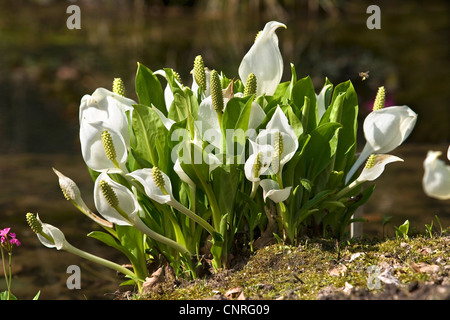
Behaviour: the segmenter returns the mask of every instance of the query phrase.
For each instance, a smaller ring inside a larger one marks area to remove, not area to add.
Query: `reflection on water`
[[[114,77],[123,77],[130,97],[135,99],[134,82],[137,60],[153,70],[170,66],[180,73],[185,83],[190,83],[190,71],[194,57],[202,53],[207,66],[223,70],[228,77],[237,77],[237,69],[255,34],[269,20],[280,20],[289,27],[278,32],[281,51],[285,61],[285,81],[290,77],[289,61],[294,63],[299,76],[310,75],[317,87],[321,86],[326,75],[334,84],[350,79],[355,85],[363,115],[367,104],[373,99],[378,86],[385,85],[391,104],[407,104],[419,114],[418,124],[408,142],[394,152],[406,162],[389,165],[377,185],[374,195],[364,209],[364,216],[370,221],[363,230],[370,235],[380,235],[382,215],[394,217],[386,232],[393,236],[393,225],[400,225],[406,218],[420,231],[438,214],[445,227],[450,224],[449,203],[427,198],[421,189],[422,163],[428,149],[445,151],[449,140],[449,108],[448,38],[450,5],[447,1],[430,1],[425,5],[412,1],[392,5],[380,5],[382,14],[382,30],[367,30],[365,10],[371,1],[342,1],[330,8],[317,1],[271,1],[267,0],[231,1],[155,1],[133,0],[77,1],[82,13],[82,30],[68,30],[65,23],[67,3],[54,0],[0,2],[0,150],[0,202],[1,228],[12,225],[23,244],[15,253],[13,291],[21,298],[30,300],[39,289],[44,299],[111,299],[118,283],[115,273],[80,260],[72,255],[43,247],[25,225],[25,212],[39,212],[42,218],[62,229],[71,243],[97,255],[125,263],[125,259],[114,251],[83,235],[95,228],[63,198],[51,166],[77,181],[89,205],[93,208],[92,195],[93,186],[80,155],[78,141],[78,108],[81,97],[101,86],[109,88]],[[82,269],[82,289],[69,291],[65,285],[67,267],[77,263]],[[363,82],[358,76],[359,72],[370,70],[370,77]],[[163,3],[185,3],[185,6],[164,6]]]

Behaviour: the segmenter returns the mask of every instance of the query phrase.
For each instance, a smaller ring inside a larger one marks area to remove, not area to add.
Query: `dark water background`
[[[43,299],[111,299],[118,283],[114,273],[65,253],[43,247],[25,225],[25,212],[38,212],[45,221],[61,228],[71,243],[85,250],[121,263],[127,262],[112,249],[84,236],[95,227],[64,199],[59,189],[53,166],[77,182],[88,205],[93,208],[92,194],[93,186],[80,154],[78,138],[78,108],[81,97],[99,87],[110,88],[114,76],[124,79],[129,97],[135,99],[134,82],[137,61],[155,70],[168,66],[178,71],[186,84],[191,82],[190,72],[195,55],[202,54],[207,66],[221,70],[230,78],[238,76],[238,65],[249,48],[257,31],[268,21],[275,20],[285,23],[289,29],[277,31],[285,66],[284,81],[290,78],[289,62],[294,63],[299,77],[310,75],[317,89],[321,88],[326,75],[334,84],[351,79],[358,94],[362,122],[379,86],[385,85],[390,105],[408,105],[419,114],[417,125],[407,142],[393,153],[406,161],[388,166],[383,176],[378,180],[375,193],[364,209],[364,216],[370,221],[363,226],[367,236],[379,236],[383,233],[382,216],[392,216],[391,223],[386,226],[384,233],[392,236],[396,227],[408,218],[413,228],[422,231],[437,214],[445,227],[450,225],[450,202],[431,199],[423,194],[421,183],[423,172],[422,164],[428,150],[447,150],[449,143],[450,106],[449,69],[450,3],[446,1],[376,1],[381,10],[381,30],[370,30],[366,27],[367,9],[374,1],[274,1],[270,0],[226,1],[161,1],[112,1],[0,0],[0,151],[0,229],[10,225],[24,244],[15,250],[13,290],[19,298],[30,299],[39,289]],[[71,263],[82,267],[82,290],[68,290],[65,284],[67,278],[66,269]],[[72,3],[81,8],[81,30],[70,30],[66,28],[67,8]],[[357,73],[370,70],[368,79],[362,82]],[[0,289],[5,285],[0,278]]]

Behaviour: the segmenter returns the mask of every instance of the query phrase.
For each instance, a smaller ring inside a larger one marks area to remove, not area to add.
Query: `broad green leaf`
[[[291,82],[290,81],[286,81],[279,84],[276,90],[273,95],[270,99],[278,104],[285,104],[287,101],[290,95],[290,86]]]
[[[117,239],[112,236],[111,234],[99,231],[93,231],[86,235],[86,236],[96,239],[113,248],[121,252],[128,257],[129,253],[127,249],[119,243]]]
[[[282,106],[282,109],[286,115],[288,119],[289,123],[293,129],[298,139],[304,132],[302,123],[295,113],[291,105],[284,105],[286,106]]]
[[[168,139],[168,132],[158,114],[153,109],[143,105],[134,105],[132,125],[135,138],[132,145],[133,154],[138,162],[141,158],[153,166],[157,166],[164,172],[168,172],[172,167],[169,162],[170,156],[170,152],[167,141]]]
[[[142,233],[137,229],[131,226],[122,226],[116,225],[115,228],[120,242],[122,246],[126,249],[127,255],[135,270],[137,276],[144,279],[148,273],[146,263],[146,259],[144,247],[144,237]]]
[[[314,104],[310,101],[309,97],[305,96],[304,99],[304,104],[301,110],[302,112],[301,120],[303,129],[304,133],[308,133],[315,129],[317,125],[317,111],[315,103]]]
[[[164,95],[163,90],[161,84],[158,79],[149,68],[138,62],[138,67],[135,82],[135,88],[138,99],[140,104],[144,105],[149,107],[153,105],[161,111],[165,115],[167,115],[167,110],[165,104]]]
[[[353,163],[356,146],[357,130],[358,100],[353,86],[351,82],[347,81],[336,86],[330,106],[322,118],[320,123],[322,124],[328,122],[337,122],[342,124],[342,129],[339,134],[339,139],[334,166],[334,170],[347,172]]]
[[[311,78],[308,76],[297,81],[292,89],[292,100],[295,106],[300,110],[305,104],[305,97],[308,97],[311,108],[315,112],[302,112],[303,114],[307,113],[311,119],[315,119],[316,122],[318,118],[318,114],[316,106],[316,96],[314,87]],[[310,123],[307,125],[310,127],[316,127],[317,123],[314,124]],[[298,116],[298,110],[294,110]]]
[[[223,114],[222,127],[224,142],[226,149],[226,153],[227,157],[237,156],[240,163],[245,155],[245,149],[249,119],[250,118],[251,106],[254,98],[250,96],[249,97],[239,98],[233,98],[229,100]]]
[[[231,217],[234,211],[235,199],[236,195],[239,184],[239,180],[241,175],[235,164],[230,164],[232,165],[221,166],[216,169],[212,172],[212,180],[213,190],[215,194],[221,213],[224,214],[228,213]]]
[[[315,178],[329,165],[336,151],[336,141],[337,135],[342,126],[338,123],[326,123],[318,127],[310,133],[311,138],[303,153],[302,165],[304,165],[307,172],[305,178],[307,178],[314,182]]]
[[[278,102],[280,104],[288,104],[291,99],[292,101],[292,94],[294,86],[297,82],[297,76],[295,68],[295,67],[291,62],[291,80],[286,82],[280,83],[277,88],[274,94],[273,95],[273,100]]]

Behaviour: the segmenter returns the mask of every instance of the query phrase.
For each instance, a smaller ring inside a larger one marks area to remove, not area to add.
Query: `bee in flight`
[[[369,78],[369,71],[365,71],[367,72],[359,72],[359,75],[362,79],[362,81],[367,80],[365,79]]]

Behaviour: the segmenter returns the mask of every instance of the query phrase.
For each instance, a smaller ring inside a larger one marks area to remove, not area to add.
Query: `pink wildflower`
[[[21,242],[16,238],[16,234],[14,233],[10,233],[8,232],[12,229],[10,228],[3,228],[5,229],[0,229],[1,245],[7,249],[11,249],[11,245],[21,246]]]

